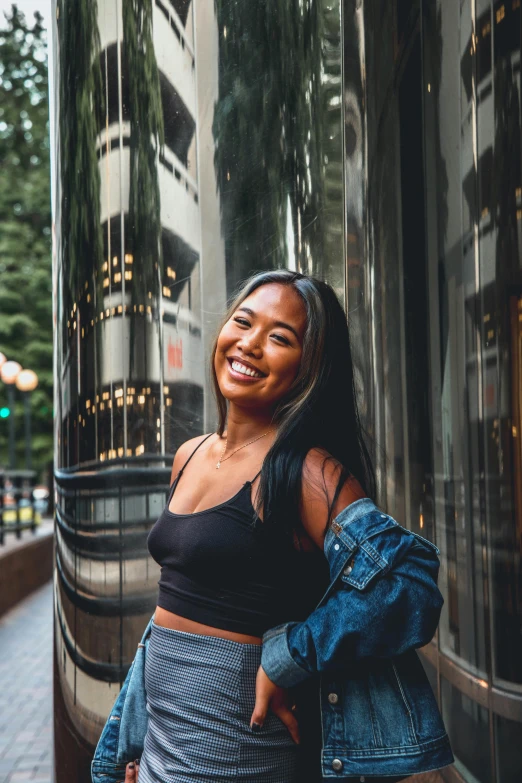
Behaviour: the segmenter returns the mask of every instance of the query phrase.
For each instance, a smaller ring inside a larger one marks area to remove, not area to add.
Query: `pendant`
[[[216,468],[219,469],[220,467],[220,461],[216,464]]]

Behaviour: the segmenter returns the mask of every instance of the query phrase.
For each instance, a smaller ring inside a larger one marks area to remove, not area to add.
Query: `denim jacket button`
[[[365,776],[360,776],[360,783],[365,783]]]
[[[343,571],[343,572],[345,575],[349,575],[352,572],[353,568],[351,565],[348,565]]]
[[[338,694],[334,693],[330,693],[328,696],[328,699],[329,703],[334,705],[338,703],[339,699]]]
[[[341,771],[343,767],[343,762],[339,759],[335,758],[332,762],[332,767],[334,771]]]

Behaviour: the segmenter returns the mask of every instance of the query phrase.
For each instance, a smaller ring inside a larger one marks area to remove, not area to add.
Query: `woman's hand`
[[[300,740],[298,723],[291,706],[288,691],[274,684],[268,677],[260,665],[257,673],[256,682],[256,698],[254,710],[251,717],[250,725],[253,731],[259,730],[263,725],[269,709],[285,724],[292,738],[298,745]]]
[[[126,773],[124,783],[138,783],[139,769],[139,759],[137,759],[133,762],[130,762],[126,767]]]

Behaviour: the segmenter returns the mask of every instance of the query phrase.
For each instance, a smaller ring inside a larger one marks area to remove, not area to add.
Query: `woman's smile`
[[[253,369],[248,365],[232,357],[227,357],[230,375],[235,379],[244,382],[252,382],[263,379],[266,376],[259,371]]]

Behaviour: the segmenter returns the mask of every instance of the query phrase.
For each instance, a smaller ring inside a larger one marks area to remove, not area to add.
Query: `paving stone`
[[[0,618],[0,682],[2,686],[0,701],[0,783],[52,783],[52,742],[52,635],[53,629],[52,584],[50,581]]]

